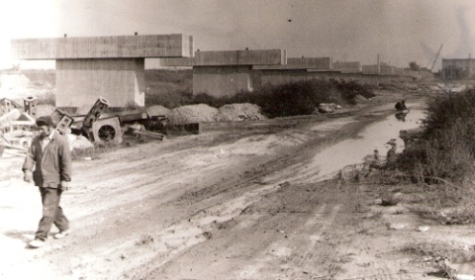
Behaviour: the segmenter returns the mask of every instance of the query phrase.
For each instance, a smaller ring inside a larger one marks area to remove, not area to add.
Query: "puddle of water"
[[[425,118],[425,110],[421,108],[417,108],[418,104],[408,104],[412,110],[405,116],[404,121],[397,118],[394,114],[379,122],[372,124],[365,129],[358,135],[359,139],[352,139],[343,141],[322,151],[315,156],[313,160],[319,167],[319,172],[318,177],[324,177],[338,171],[347,165],[361,163],[365,156],[373,154],[374,149],[378,149],[383,158],[390,147],[386,143],[391,139],[396,139],[398,153],[404,149],[404,144],[403,140],[399,138],[399,134],[400,130],[404,130],[416,128],[420,126],[421,120]]]

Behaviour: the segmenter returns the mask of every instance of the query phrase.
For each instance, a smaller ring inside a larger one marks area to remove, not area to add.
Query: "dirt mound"
[[[257,105],[252,104],[248,103],[240,103],[238,104],[231,104],[225,105],[219,108],[218,116],[217,114],[216,119],[219,122],[233,121],[252,120],[262,120],[267,118],[261,114],[261,108]]]
[[[146,110],[148,115],[151,116],[165,116],[169,114],[170,111],[171,110],[163,106],[159,105],[155,105],[150,107]]]
[[[176,108],[170,111],[167,117],[170,124],[182,124],[195,123],[214,122],[218,113],[218,109],[209,106],[205,104],[198,104],[196,105],[188,105]]]

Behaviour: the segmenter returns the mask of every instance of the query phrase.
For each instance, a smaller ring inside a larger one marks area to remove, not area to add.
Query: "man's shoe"
[[[61,239],[65,237],[70,233],[70,229],[66,229],[68,230],[64,230],[59,232],[54,235],[54,238],[57,239]]]
[[[37,238],[36,238],[30,242],[29,243],[28,245],[32,248],[37,248],[42,247],[45,243],[45,241]]]

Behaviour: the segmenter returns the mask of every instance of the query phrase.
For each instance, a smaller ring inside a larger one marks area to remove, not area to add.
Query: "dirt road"
[[[21,181],[21,158],[1,159],[2,170],[0,189],[2,222],[0,226],[1,270],[1,279],[296,279],[422,279],[432,279],[427,273],[435,270],[432,265],[408,253],[418,239],[433,240],[444,228],[433,224],[429,233],[416,230],[423,222],[399,206],[381,208],[373,203],[382,193],[381,187],[346,184],[335,181],[323,181],[319,168],[322,163],[312,161],[314,155],[335,142],[354,135],[365,125],[392,113],[392,107],[383,104],[368,113],[340,114],[333,118],[304,117],[227,125],[207,125],[201,134],[143,144],[99,155],[98,159],[74,161],[74,189],[64,194],[62,204],[72,223],[73,233],[63,240],[49,239],[45,247],[36,250],[26,249],[26,242],[32,239],[41,213],[41,203],[37,189]]]

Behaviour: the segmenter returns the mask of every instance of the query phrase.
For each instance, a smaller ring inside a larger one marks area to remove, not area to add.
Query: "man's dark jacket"
[[[68,140],[66,136],[62,135],[57,131],[55,131],[53,136],[46,148],[42,152],[41,142],[43,138],[41,135],[37,136],[33,139],[29,149],[23,166],[23,170],[28,170],[33,171],[33,179],[37,187],[60,188],[60,181],[71,181],[72,167],[71,153]]]

